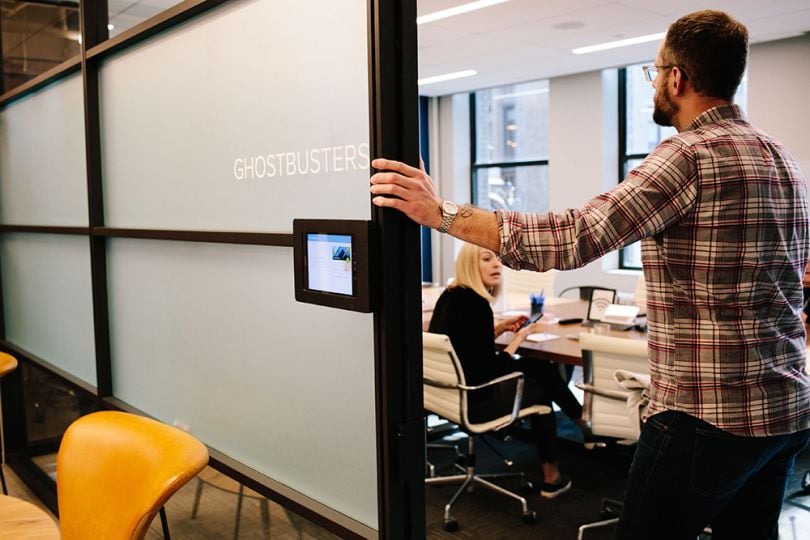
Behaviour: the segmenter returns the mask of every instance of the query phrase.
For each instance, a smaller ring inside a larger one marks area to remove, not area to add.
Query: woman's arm
[[[511,355],[515,354],[520,345],[530,334],[538,332],[538,323],[534,323],[518,330],[515,334],[509,345],[503,350]]]

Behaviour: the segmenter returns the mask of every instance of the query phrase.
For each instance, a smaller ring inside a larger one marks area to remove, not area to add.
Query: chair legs
[[[513,492],[492,483],[488,479],[516,477],[521,479],[523,485],[527,484],[523,473],[489,474],[476,474],[475,467],[474,435],[468,438],[467,466],[464,474],[426,478],[425,483],[431,485],[439,485],[461,483],[459,488],[445,506],[444,515],[445,529],[452,532],[458,530],[458,523],[452,515],[452,507],[466,490],[472,490],[475,485],[479,485],[511,498],[520,503],[523,521],[528,524],[535,524],[537,520],[536,512],[530,510],[525,498]]]
[[[615,525],[619,520],[618,515],[621,513],[623,502],[607,498],[603,498],[600,505],[600,515],[603,519],[599,521],[581,525],[578,530],[577,540],[583,540],[585,531],[596,528],[611,525]]]

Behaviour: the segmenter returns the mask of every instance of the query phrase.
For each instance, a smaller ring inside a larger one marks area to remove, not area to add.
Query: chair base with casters
[[[600,515],[601,521],[593,522],[581,525],[578,530],[577,540],[583,540],[586,531],[592,529],[617,524],[619,520],[619,515],[623,506],[622,502],[607,498],[603,498],[600,507]]]
[[[480,435],[495,432],[511,425],[518,420],[536,414],[551,414],[551,408],[543,405],[533,405],[521,408],[524,377],[522,373],[516,372],[494,379],[478,386],[466,386],[463,370],[449,338],[445,335],[423,332],[424,409],[456,424],[468,435],[468,452],[463,474],[426,478],[426,485],[462,484],[444,508],[444,519],[445,529],[452,532],[458,530],[459,526],[452,514],[452,507],[465,491],[479,485],[515,500],[520,504],[523,520],[529,525],[537,522],[537,515],[529,509],[525,498],[489,481],[498,478],[514,477],[521,478],[523,485],[528,485],[522,473],[494,474],[477,474],[475,467],[475,438]],[[483,389],[507,383],[514,384],[514,395],[510,413],[479,422],[471,422],[468,415],[468,394]],[[510,464],[509,460],[501,456],[505,463]]]
[[[535,512],[529,509],[527,499],[490,481],[494,479],[501,479],[516,478],[520,479],[521,487],[527,490],[531,490],[533,486],[525,477],[524,472],[487,474],[476,473],[475,466],[475,452],[474,445],[475,437],[471,434],[468,438],[468,452],[465,457],[466,467],[463,474],[447,476],[431,477],[425,479],[426,485],[440,485],[460,483],[461,485],[444,508],[444,526],[447,531],[454,532],[459,529],[458,523],[451,513],[452,507],[458,500],[464,492],[468,490],[472,491],[474,486],[479,485],[513,499],[521,505],[522,518],[525,523],[531,525],[536,524],[538,520]]]

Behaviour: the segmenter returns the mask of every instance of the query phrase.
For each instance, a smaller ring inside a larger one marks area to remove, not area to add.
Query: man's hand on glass
[[[372,166],[380,171],[371,177],[371,193],[376,196],[371,200],[376,206],[393,208],[403,212],[410,218],[421,225],[437,229],[442,223],[442,214],[440,208],[441,200],[438,196],[432,180],[424,170],[424,165],[419,169],[398,161],[383,159],[376,159],[372,161]]]

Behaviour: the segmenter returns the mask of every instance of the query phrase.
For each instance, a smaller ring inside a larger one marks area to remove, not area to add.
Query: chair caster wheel
[[[538,523],[537,513],[533,511],[530,511],[522,515],[522,519],[525,525],[534,525]]]
[[[457,532],[459,529],[459,525],[457,521],[453,518],[445,520],[444,527],[447,532]]]
[[[530,481],[526,480],[520,487],[522,494],[527,495],[531,495],[534,491],[534,484]]]

